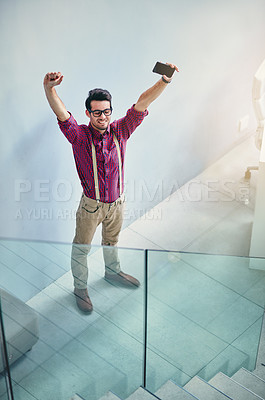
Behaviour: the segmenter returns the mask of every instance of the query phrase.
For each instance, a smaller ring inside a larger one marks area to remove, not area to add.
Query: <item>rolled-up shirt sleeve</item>
[[[130,136],[134,131],[142,122],[147,115],[148,115],[148,111],[146,110],[143,112],[135,110],[134,105],[127,111],[127,112],[125,116],[122,118],[118,120],[114,121],[115,128],[120,132],[121,132],[124,139],[128,139]]]
[[[69,142],[72,144],[79,142],[81,138],[80,135],[80,127],[77,123],[77,122],[69,111],[68,112],[70,113],[70,117],[65,121],[62,121],[58,120],[58,124],[60,128],[60,129]]]

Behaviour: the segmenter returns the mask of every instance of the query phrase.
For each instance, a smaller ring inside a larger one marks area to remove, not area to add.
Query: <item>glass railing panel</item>
[[[92,246],[87,257],[89,266],[88,291],[94,306],[94,312],[88,315],[81,312],[76,306],[71,269],[71,244],[2,240],[0,244],[0,285],[6,305],[4,313],[8,334],[8,350],[14,395],[15,399],[70,399],[75,393],[86,399],[97,400],[110,390],[124,400],[143,383],[144,353],[145,258],[148,254],[148,335],[146,388],[155,393],[164,383],[170,380],[183,387],[195,374],[207,380],[220,371],[232,376],[241,366],[253,371],[255,366],[264,309],[265,262],[261,259],[253,259],[160,251],[148,251],[128,249],[117,249],[123,271],[136,277],[142,283],[138,289],[129,289],[104,280],[104,263],[102,247]],[[6,397],[4,381],[0,379],[0,400]]]
[[[3,308],[2,294],[0,290],[0,399],[4,400],[8,400],[10,395],[10,393],[12,397],[13,391],[13,390],[10,371],[9,368],[9,362],[7,352],[7,346],[6,342],[5,337],[4,318],[2,308],[3,310]]]
[[[260,260],[259,269],[254,269],[248,258],[156,251],[149,251],[148,264],[148,327],[147,388],[152,391],[156,391],[166,380],[170,379],[182,386],[194,376],[198,375],[207,381],[220,370],[230,376],[243,366],[252,371],[255,367],[264,310],[264,303],[265,273],[260,264],[265,265],[264,260]]]
[[[9,305],[13,304],[19,311],[21,318],[17,318],[16,309],[6,309],[6,318],[11,332],[22,331],[25,338],[20,337],[13,345],[20,353],[18,357],[11,354],[11,372],[15,399],[40,400],[50,398],[58,400],[69,400],[75,393],[86,399],[97,400],[106,393],[111,390],[123,399],[127,397],[142,384],[143,336],[143,308],[144,251],[138,250],[118,249],[122,270],[138,278],[142,285],[136,289],[129,289],[104,280],[104,265],[102,248],[93,246],[88,255],[89,272],[88,285],[88,292],[94,306],[92,314],[84,314],[77,308],[73,288],[73,280],[71,270],[71,245],[67,244],[1,240],[0,246],[1,257],[0,268],[0,286]]]

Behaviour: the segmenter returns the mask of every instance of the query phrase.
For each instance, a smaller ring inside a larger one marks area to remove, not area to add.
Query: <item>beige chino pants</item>
[[[124,200],[124,194],[113,203],[105,203],[101,202],[97,203],[97,201],[89,198],[82,194],[78,209],[76,215],[76,229],[75,236],[73,240],[71,262],[71,267],[74,280],[74,288],[83,289],[87,288],[88,273],[87,256],[91,247],[91,243],[97,227],[102,223],[102,245],[111,247],[103,247],[103,253],[106,270],[110,273],[118,273],[120,270],[120,263],[116,246],[123,222]]]

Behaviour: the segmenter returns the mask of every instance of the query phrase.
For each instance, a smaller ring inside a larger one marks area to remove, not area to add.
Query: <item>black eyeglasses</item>
[[[89,112],[93,114],[94,117],[100,117],[102,114],[103,112],[105,116],[110,116],[112,113],[112,108],[106,108],[108,109],[100,110],[93,110],[93,111],[89,109],[88,110]]]

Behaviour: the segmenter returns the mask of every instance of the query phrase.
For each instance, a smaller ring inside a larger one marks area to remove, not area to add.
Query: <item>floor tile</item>
[[[214,334],[221,338],[228,343],[232,343],[236,339],[259,319],[264,315],[264,309],[251,302],[243,297],[240,297],[233,302],[210,322],[207,326],[207,329]],[[229,326],[229,329],[226,328]]]
[[[46,267],[45,267],[41,270],[38,269],[30,263],[27,263],[29,262],[23,260],[20,264],[13,268],[13,271],[37,288],[40,290],[44,289],[46,286],[50,285],[53,281],[52,277],[48,274],[47,275]]]
[[[1,398],[2,394],[4,398],[4,394],[6,394],[7,390],[6,386],[6,382],[5,378],[1,373],[0,376],[0,400]]]
[[[69,268],[69,257],[68,257],[51,244],[50,243],[42,242],[35,242],[31,244],[30,243],[30,247],[40,254],[40,256],[45,257],[53,263],[59,266],[62,270],[66,272]]]
[[[264,310],[265,304],[265,289],[264,291],[265,285],[265,278],[264,278],[262,279],[261,279],[245,292],[244,296],[248,299],[254,303],[260,305]]]
[[[181,249],[188,252],[200,252],[217,254],[249,256],[250,240],[253,218],[253,211],[244,206],[239,206],[228,215],[209,227],[209,229],[203,232],[189,244]]]
[[[33,243],[31,242],[15,240],[1,240],[2,245],[14,253],[19,255],[20,258],[29,263],[34,267],[40,270],[44,267],[50,262],[46,257],[42,256],[31,247],[29,246],[32,245],[33,247]]]
[[[163,269],[150,280],[149,285],[149,289],[151,294],[184,315],[200,325],[205,327],[221,312],[235,302],[239,295],[207,276],[192,268],[181,261],[176,264],[171,264]]]
[[[144,237],[165,249],[172,250],[180,250],[184,248],[215,224],[221,219],[226,217],[231,211],[239,206],[236,202],[232,204],[231,202],[192,201],[179,201],[178,196],[175,192],[169,200],[164,200],[160,206],[163,208],[163,218],[159,220],[148,221],[148,225],[144,219],[139,219],[130,225],[130,229],[140,234]]]
[[[14,384],[13,387],[13,391],[15,400],[26,400],[24,399],[31,400],[36,400],[36,397],[31,394],[21,386],[18,384]]]
[[[26,377],[20,381],[20,385],[25,391],[38,400],[45,400],[49,399],[64,400],[70,398],[73,392],[68,393],[69,385],[66,391],[64,389],[71,372],[64,372],[68,379],[65,379],[65,382],[62,382],[53,374],[54,370],[48,371],[41,367],[37,367],[33,372]]]
[[[152,296],[150,296],[148,314],[148,348],[158,354],[164,359],[167,360],[179,370],[188,375],[192,376],[217,354],[226,348],[227,344],[221,339],[209,332],[175,310],[161,302]]]
[[[254,270],[249,268],[249,259],[246,257],[215,255],[192,253],[187,252],[180,255],[181,259],[203,273],[238,293],[243,295],[261,280],[265,279],[265,271]],[[263,297],[265,298],[265,292]]]
[[[42,269],[43,273],[53,280],[53,281],[56,280],[66,272],[67,270],[65,265],[65,269],[63,269],[55,263],[51,262]],[[68,266],[68,270],[70,268],[69,264]]]
[[[30,351],[27,352],[25,356],[25,360],[29,359],[35,363],[35,365],[40,365],[45,361],[51,357],[55,352],[55,350],[45,343],[43,340],[39,339],[37,342]]]
[[[19,383],[23,378],[27,376],[35,370],[37,366],[37,364],[33,361],[26,356],[28,355],[24,355],[18,359],[11,367],[11,376],[13,381],[17,383]]]
[[[212,335],[204,329],[192,323],[190,323],[184,327],[175,323],[169,324],[168,321],[163,330],[163,326],[155,331],[152,325],[149,328],[149,336],[148,347],[163,359],[165,359],[185,374],[191,376],[195,375],[205,366],[222,350],[226,347],[226,343],[221,341],[219,338]],[[211,345],[206,341],[210,339]],[[161,337],[163,337],[163,341],[161,341]]]
[[[0,267],[1,281],[0,283],[1,287],[21,300],[26,301],[38,293],[39,289],[34,285],[33,285],[8,267],[0,263]]]
[[[129,335],[133,338],[142,342],[143,338],[143,329],[142,310],[143,306],[138,303],[139,310],[138,314],[128,313],[128,310],[124,309],[120,307],[115,307],[108,311],[104,316],[107,320]]]
[[[60,252],[64,254],[69,259],[71,258],[72,244],[73,243],[51,243],[51,246],[58,250]]]
[[[134,230],[132,225],[129,226],[129,227],[121,231],[119,239],[119,244],[118,242],[119,247],[129,247],[137,249],[161,249],[161,246],[157,245],[150,235],[148,239],[145,235],[145,233],[143,230],[143,234],[141,234]]]
[[[1,261],[4,265],[10,269],[15,266],[21,263],[22,261],[22,259],[18,254],[11,251],[0,243],[0,253]]]
[[[38,322],[39,326],[40,340],[44,342],[46,344],[51,348],[57,351],[69,341],[73,338],[72,337],[66,332],[60,328],[61,327],[56,324],[52,323],[49,319],[45,317],[40,314],[38,314]]]
[[[76,314],[71,312],[68,308],[58,302],[54,299],[49,296],[43,291],[35,298],[34,307],[36,311],[52,324],[58,327],[61,331],[66,333],[74,337],[75,336],[86,327],[86,323]],[[65,292],[65,296],[68,296],[67,292]],[[33,303],[31,300],[31,305]]]

